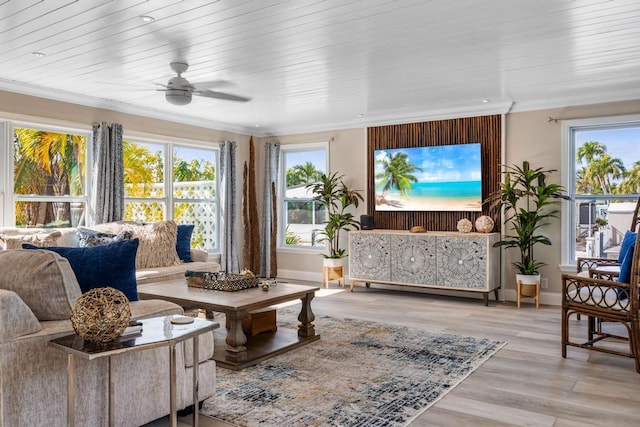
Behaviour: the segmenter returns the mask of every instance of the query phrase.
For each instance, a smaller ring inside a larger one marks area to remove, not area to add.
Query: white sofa
[[[7,240],[23,241],[41,246],[55,246],[78,247],[79,243],[76,228],[28,228],[0,227],[0,249],[7,249]],[[208,253],[202,250],[192,249],[191,256],[194,262],[160,267],[142,268],[136,269],[136,277],[138,285],[143,285],[149,283],[183,278],[186,270],[205,271],[215,272],[220,270],[220,264],[214,261],[210,261]],[[102,224],[91,228],[103,231],[114,231],[116,224]]]
[[[74,333],[69,318],[72,306],[81,291],[68,261],[52,251],[38,250],[0,251],[0,375],[0,426],[66,426],[67,358],[65,353],[48,345],[49,340]],[[153,421],[169,413],[169,350],[165,347],[113,356],[111,382],[115,385],[115,426],[137,426]],[[108,371],[107,358],[88,361],[76,359],[76,421],[78,426],[107,426],[109,403],[107,391]],[[192,346],[190,340],[177,346],[177,405],[180,409],[192,405]],[[199,401],[213,395],[215,388],[215,363],[212,359],[214,345],[212,333],[201,335],[198,357],[200,378]],[[152,317],[183,313],[182,308],[172,303],[158,300],[131,301],[132,318]]]

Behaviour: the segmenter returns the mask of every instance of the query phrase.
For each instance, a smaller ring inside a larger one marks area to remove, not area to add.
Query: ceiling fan
[[[163,88],[158,90],[165,92],[165,98],[170,104],[177,105],[186,105],[190,103],[193,95],[225,100],[241,102],[248,102],[251,98],[210,90],[210,88],[226,83],[221,80],[190,83],[186,78],[182,77],[182,73],[186,72],[189,66],[186,62],[171,62],[170,67],[178,75],[171,78],[166,85],[160,84]]]

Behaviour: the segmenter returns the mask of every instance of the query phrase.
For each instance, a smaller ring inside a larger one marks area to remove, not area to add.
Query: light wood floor
[[[313,302],[314,313],[384,322],[436,332],[485,337],[505,341],[509,343],[471,375],[413,422],[411,426],[568,426],[640,426],[640,374],[636,373],[632,359],[604,354],[569,347],[567,360],[561,357],[560,335],[561,323],[559,306],[541,306],[537,311],[532,303],[524,303],[518,310],[513,303],[497,303],[491,300],[487,308],[478,300],[461,297],[449,297],[389,290],[357,288],[352,294],[333,285],[331,292],[321,291]],[[577,337],[583,337],[586,320],[571,321]],[[201,425],[205,427],[227,426],[200,416]],[[167,425],[160,421],[153,426]]]

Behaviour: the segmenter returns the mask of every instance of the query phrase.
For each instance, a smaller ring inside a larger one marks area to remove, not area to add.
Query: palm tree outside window
[[[13,198],[14,224],[18,227],[73,227],[84,224],[85,209],[88,201],[87,192],[86,150],[90,132],[46,129],[30,125],[18,125],[13,127]]]

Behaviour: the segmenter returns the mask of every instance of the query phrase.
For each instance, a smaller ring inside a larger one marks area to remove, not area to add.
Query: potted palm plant
[[[330,175],[321,174],[318,181],[306,185],[306,188],[310,190],[313,194],[312,200],[319,202],[326,207],[327,217],[321,239],[321,241],[327,241],[329,250],[328,254],[324,255],[326,260],[339,260],[337,265],[330,265],[332,261],[325,262],[325,265],[335,267],[342,264],[342,260],[346,255],[346,249],[340,247],[340,236],[341,231],[355,230],[359,229],[360,224],[347,209],[352,206],[357,208],[360,201],[364,200],[359,191],[350,189],[343,180],[343,175],[339,175],[337,172]]]
[[[547,264],[534,258],[534,248],[536,244],[549,245],[553,244],[547,236],[540,234],[540,228],[549,223],[550,219],[557,218],[560,211],[559,206],[562,199],[571,200],[564,193],[564,186],[547,182],[548,175],[557,170],[539,168],[531,169],[529,162],[524,161],[521,166],[505,166],[504,175],[504,181],[497,192],[490,196],[491,207],[499,210],[503,208],[504,224],[508,229],[502,239],[493,245],[497,247],[514,248],[519,249],[519,260],[512,263],[521,276],[515,278],[523,284],[539,282],[539,269]]]

